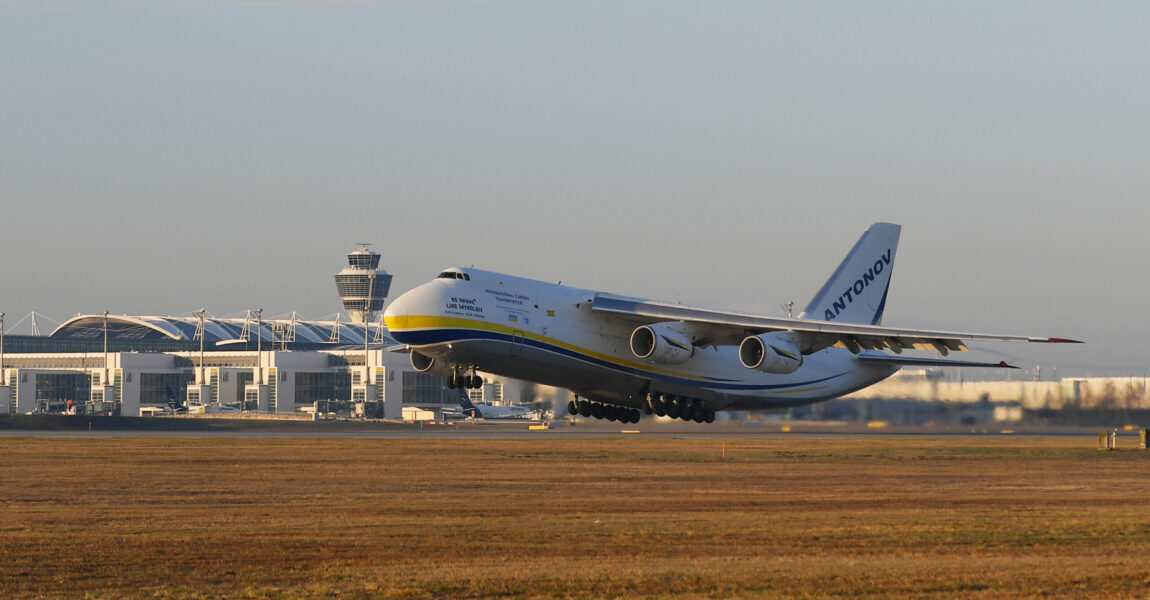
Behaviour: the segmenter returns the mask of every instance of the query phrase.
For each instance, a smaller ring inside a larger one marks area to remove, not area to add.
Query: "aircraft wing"
[[[592,308],[596,312],[616,315],[641,324],[648,324],[667,321],[682,321],[694,324],[704,333],[702,339],[695,341],[696,345],[732,345],[740,343],[746,336],[778,331],[791,331],[799,333],[803,343],[802,351],[807,354],[829,346],[845,347],[856,353],[864,349],[880,350],[889,349],[899,354],[904,348],[933,349],[944,355],[953,350],[967,350],[964,341],[1000,341],[1046,343],[1082,343],[1071,339],[894,328],[874,325],[775,317],[697,307],[673,303],[633,298],[598,292],[593,299]]]

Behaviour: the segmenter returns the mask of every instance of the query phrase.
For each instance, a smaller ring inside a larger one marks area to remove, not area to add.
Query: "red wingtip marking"
[[[1019,367],[1012,365],[1009,364],[1004,361],[1000,361],[998,365],[999,367],[1004,368],[1019,369]]]
[[[1047,342],[1056,343],[1084,343],[1084,342],[1077,340],[1065,338],[1048,338]]]

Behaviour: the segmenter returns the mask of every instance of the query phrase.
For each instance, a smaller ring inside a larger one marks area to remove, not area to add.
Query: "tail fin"
[[[876,223],[867,229],[833,274],[814,297],[799,317],[808,319],[877,325],[881,323],[901,229],[899,225],[887,223]]]
[[[167,405],[171,410],[176,411],[180,409],[185,409],[184,403],[179,400],[170,384],[165,384],[165,394],[167,402]]]
[[[461,388],[459,392],[460,400],[460,404],[463,413],[473,418],[481,416],[478,409],[471,400],[466,390]]]

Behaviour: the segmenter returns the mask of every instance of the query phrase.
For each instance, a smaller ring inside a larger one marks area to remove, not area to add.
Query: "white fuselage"
[[[640,323],[621,316],[592,311],[593,291],[473,269],[454,269],[396,298],[385,311],[386,324],[393,338],[435,361],[434,371],[445,374],[456,368],[461,372],[471,368],[503,376],[569,389],[581,397],[640,408],[650,393],[701,399],[715,410],[746,410],[778,408],[807,404],[843,395],[885,379],[899,369],[897,365],[863,364],[847,349],[832,347],[805,356],[801,367],[787,375],[765,373],[743,367],[733,345],[698,347],[687,361],[676,365],[658,364],[635,357],[628,344],[632,333]]]
[[[526,419],[530,417],[532,412],[529,408],[522,406],[499,406],[488,404],[476,405],[474,409],[478,414],[476,416],[483,419]],[[465,408],[463,411],[465,414],[470,410]]]

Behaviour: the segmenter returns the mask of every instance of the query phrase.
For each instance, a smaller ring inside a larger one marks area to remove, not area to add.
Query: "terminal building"
[[[335,276],[337,288],[351,320],[317,321],[295,318],[263,318],[262,311],[250,311],[242,318],[216,318],[202,312],[182,316],[78,315],[59,325],[50,335],[4,336],[0,314],[0,413],[49,413],[139,415],[181,405],[208,412],[242,410],[270,414],[297,414],[302,411],[345,411],[362,417],[400,419],[406,406],[433,410],[458,407],[460,391],[448,389],[442,377],[416,371],[410,366],[407,355],[386,350],[395,344],[377,318],[389,291],[392,276],[379,267],[380,255],[364,245],[347,255],[348,265]]]

